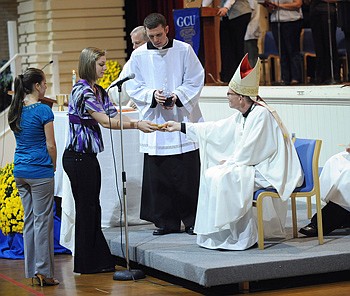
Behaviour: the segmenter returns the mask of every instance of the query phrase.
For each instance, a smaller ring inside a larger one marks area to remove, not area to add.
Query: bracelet
[[[143,120],[138,120],[136,123],[136,129],[139,129],[138,125],[140,121],[141,122]]]

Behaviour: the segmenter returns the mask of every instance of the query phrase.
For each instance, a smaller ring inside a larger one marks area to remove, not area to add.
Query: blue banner
[[[192,46],[196,54],[198,55],[199,48],[200,44],[200,8],[185,8],[187,9],[173,10],[173,14],[175,29],[175,39],[186,42]]]

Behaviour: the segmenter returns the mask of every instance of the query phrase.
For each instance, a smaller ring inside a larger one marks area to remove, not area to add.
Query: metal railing
[[[62,53],[61,51],[58,51],[54,52],[47,52],[25,53],[18,53],[14,55],[11,59],[2,66],[0,70],[0,74],[8,68],[13,62],[15,66],[10,68],[14,69],[14,73],[11,73],[14,78],[18,76],[18,75],[22,73],[22,57],[39,56],[37,55],[44,56],[49,56],[50,58],[51,59],[47,62],[52,61],[52,65],[53,65],[51,73],[52,73],[51,83],[52,87],[51,90],[53,98],[55,95],[60,93],[60,87],[59,68],[58,55]],[[46,65],[42,66],[45,67]]]

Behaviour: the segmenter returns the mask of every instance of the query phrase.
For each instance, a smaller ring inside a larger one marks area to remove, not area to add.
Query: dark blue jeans
[[[333,73],[335,81],[340,79],[339,73],[338,52],[336,42],[336,32],[337,24],[336,13],[332,12],[330,16],[330,27],[332,50],[333,62],[331,65],[331,55],[330,48],[329,31],[328,14],[320,12],[321,13],[313,12],[310,16],[310,24],[312,31],[313,38],[315,47],[316,57],[316,82],[321,84],[326,83],[331,80]],[[332,68],[334,73],[331,72]]]
[[[271,23],[272,27],[272,32],[278,49],[280,42],[280,49],[281,73],[282,79],[287,85],[293,80],[300,82],[302,81],[302,62],[300,50],[300,37],[302,26],[302,20],[296,20],[298,21],[284,22],[279,23],[275,22]]]
[[[221,59],[221,71],[220,75],[223,82],[229,82],[240,63],[245,54],[244,47],[244,38],[246,31],[247,27],[251,17],[251,13],[247,13],[233,19],[228,20],[228,17],[224,17],[220,22],[220,37]]]

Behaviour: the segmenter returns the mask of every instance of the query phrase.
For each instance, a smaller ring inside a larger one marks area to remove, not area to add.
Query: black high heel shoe
[[[48,278],[43,275],[39,274],[36,274],[36,276],[32,278],[32,285],[34,285],[34,280],[38,281],[37,282],[41,287],[46,286],[51,286],[58,285],[59,283],[59,281],[57,279],[53,278]]]

